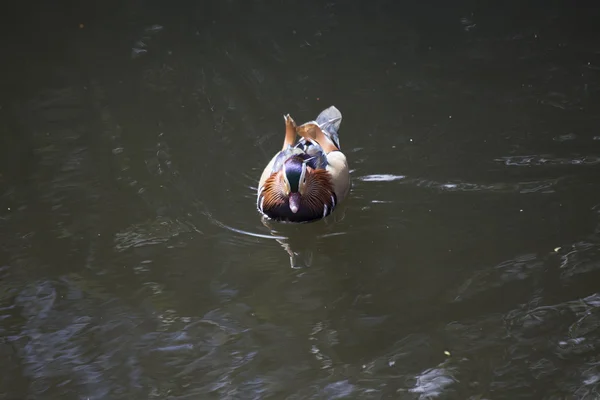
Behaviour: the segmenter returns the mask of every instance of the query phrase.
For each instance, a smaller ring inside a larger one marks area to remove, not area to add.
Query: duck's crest
[[[272,172],[276,172],[283,168],[283,166],[286,160],[294,156],[300,155],[304,154],[304,150],[300,148],[288,146],[278,153],[275,158],[272,168]]]
[[[321,129],[334,143],[340,149],[338,132],[342,119],[342,113],[333,105],[328,108],[324,110],[320,113],[316,119],[316,123]]]

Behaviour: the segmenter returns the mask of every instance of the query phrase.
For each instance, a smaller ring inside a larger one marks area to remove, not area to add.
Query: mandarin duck
[[[336,206],[341,203],[350,191],[350,178],[348,164],[345,156],[340,149],[338,132],[342,117],[341,113],[334,105],[321,112],[315,120],[298,126],[289,114],[285,115],[285,137],[282,150],[275,154],[264,170],[259,181],[257,197],[257,210],[269,219],[284,222],[311,222],[324,218],[332,213]],[[301,137],[296,143],[297,136]]]

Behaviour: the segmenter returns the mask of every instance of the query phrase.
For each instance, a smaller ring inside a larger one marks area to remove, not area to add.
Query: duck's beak
[[[298,211],[300,204],[301,198],[299,193],[297,192],[291,192],[289,196],[289,205],[291,210],[294,214]]]

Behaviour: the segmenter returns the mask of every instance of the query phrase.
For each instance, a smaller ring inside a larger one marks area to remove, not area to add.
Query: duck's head
[[[272,175],[265,183],[264,188],[259,195],[259,209],[271,218],[284,221],[300,222],[318,219],[329,214],[335,205],[336,201],[330,177],[325,170],[312,168],[308,159],[302,156],[293,156],[286,160],[278,173]]]
[[[307,177],[307,163],[299,157],[293,157],[285,161],[280,177],[283,181],[283,188],[284,194],[288,199],[289,208],[292,213],[296,214],[301,206],[302,199],[302,195],[305,194]]]

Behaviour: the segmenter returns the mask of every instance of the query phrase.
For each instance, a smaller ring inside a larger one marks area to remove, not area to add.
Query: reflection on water
[[[0,95],[0,235],[0,356],[0,398],[169,399],[207,398],[240,399],[283,398],[287,399],[386,398],[415,399],[594,399],[600,390],[597,350],[600,343],[600,231],[597,168],[599,156],[596,105],[599,89],[595,8],[513,2],[494,8],[460,1],[446,8],[388,1],[331,3],[183,2],[179,5],[108,2],[95,10],[72,4],[67,14],[41,5],[21,24],[4,26],[11,32],[0,39],[11,56],[1,67],[8,82]],[[255,187],[262,168],[281,140],[281,115],[289,112],[306,121],[326,104],[339,104],[348,123],[342,134],[353,176],[352,194],[331,217],[309,226],[263,222],[255,209]]]

